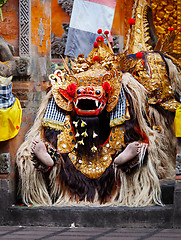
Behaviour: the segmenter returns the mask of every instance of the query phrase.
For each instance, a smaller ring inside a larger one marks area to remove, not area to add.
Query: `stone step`
[[[165,206],[135,207],[136,208],[124,207],[61,207],[10,207],[7,213],[2,225],[27,226],[50,226],[69,227],[73,226],[78,227],[93,227],[130,228],[134,227],[147,228],[171,228],[173,225],[173,205],[165,205]]]
[[[162,180],[160,181],[161,191],[161,197],[163,204],[173,204],[174,198],[174,197],[175,181],[173,180]]]
[[[80,227],[118,227],[129,228],[136,227],[159,228],[169,228],[173,227],[174,223],[174,215],[175,213],[173,201],[174,201],[174,195],[175,181],[161,181],[162,200],[165,205],[163,206],[135,207],[136,208],[126,207],[57,207],[41,207],[11,206],[8,204],[7,208],[2,208],[0,219],[0,225],[25,226],[52,226],[69,227],[73,226]],[[1,195],[4,204],[7,202],[5,198],[8,198],[8,192],[7,195]],[[179,220],[180,219],[180,215],[178,215]],[[180,225],[180,220],[178,222]]]

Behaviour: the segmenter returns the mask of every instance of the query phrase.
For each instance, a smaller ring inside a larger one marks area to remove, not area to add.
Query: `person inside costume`
[[[140,36],[136,36],[137,24],[133,27],[135,33],[129,43],[130,48],[123,53],[115,56],[111,49],[106,45],[102,36],[97,37],[92,50],[87,59],[81,54],[71,64],[70,69],[64,61],[64,70],[57,69],[49,78],[52,86],[41,105],[33,126],[28,133],[17,153],[17,163],[19,174],[19,184],[22,201],[26,204],[46,206],[144,206],[156,204],[161,205],[160,179],[173,179],[175,175],[175,141],[173,128],[174,112],[180,104],[175,98],[174,93],[179,93],[180,75],[180,66],[178,62],[170,57],[158,51],[145,50],[141,51],[134,50],[134,37],[138,40]],[[135,8],[138,13],[150,10],[148,5],[144,0]],[[150,32],[143,27],[143,13],[140,25],[140,15],[138,20],[139,30],[142,25],[143,31]],[[140,38],[142,43],[146,44],[150,45]]]

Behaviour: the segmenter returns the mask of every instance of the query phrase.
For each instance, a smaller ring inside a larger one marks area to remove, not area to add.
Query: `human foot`
[[[114,164],[119,165],[121,165],[127,162],[132,159],[137,155],[139,154],[141,149],[141,146],[138,141],[137,143],[136,141],[134,142],[133,142],[127,145],[127,146],[124,151],[117,156],[114,161]]]
[[[51,157],[48,153],[45,145],[43,141],[39,140],[37,141],[33,141],[32,150],[38,159],[44,164],[49,167],[53,166],[54,164],[54,162]]]

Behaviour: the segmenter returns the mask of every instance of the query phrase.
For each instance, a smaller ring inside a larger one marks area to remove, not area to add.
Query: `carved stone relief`
[[[30,26],[31,12],[31,0],[19,0],[19,56],[29,56],[30,54],[30,49],[31,33],[30,35],[31,30]]]
[[[13,74],[16,76],[29,76],[30,74],[30,59],[28,57],[18,58],[20,57],[16,58],[15,57],[16,68],[16,72]]]
[[[52,33],[51,38],[51,52],[52,58],[61,58],[61,55],[64,56],[65,46],[66,44],[68,31],[69,23],[63,23],[62,26],[64,30],[64,34],[63,32],[62,37],[56,37],[55,34]]]
[[[9,174],[10,172],[10,153],[1,153],[0,156],[0,174]]]
[[[181,175],[181,154],[177,154],[176,159],[176,173],[177,175]]]
[[[66,14],[67,12],[70,16],[72,12],[73,4],[74,0],[58,0],[58,4],[62,6],[61,7],[65,10]]]

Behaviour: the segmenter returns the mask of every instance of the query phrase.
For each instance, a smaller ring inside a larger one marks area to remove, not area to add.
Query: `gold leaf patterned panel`
[[[154,22],[158,38],[159,37],[164,37],[168,33],[168,29],[171,27],[178,31],[178,30],[181,26],[181,0],[152,0],[152,6]],[[181,31],[176,37],[174,44],[174,48],[173,53],[177,55],[179,54],[180,56],[181,52]]]
[[[181,28],[181,0],[151,0],[152,4],[151,5],[153,12],[154,23],[158,37],[163,37],[168,33],[168,29],[171,27],[178,31],[179,28]],[[132,14],[132,9],[134,2],[134,0],[129,0],[131,1],[124,0],[124,12],[125,18],[124,23],[125,43],[126,41],[126,36],[128,32],[129,28],[128,20],[131,18]],[[180,32],[175,39],[174,48],[173,52],[181,58],[181,32]]]

